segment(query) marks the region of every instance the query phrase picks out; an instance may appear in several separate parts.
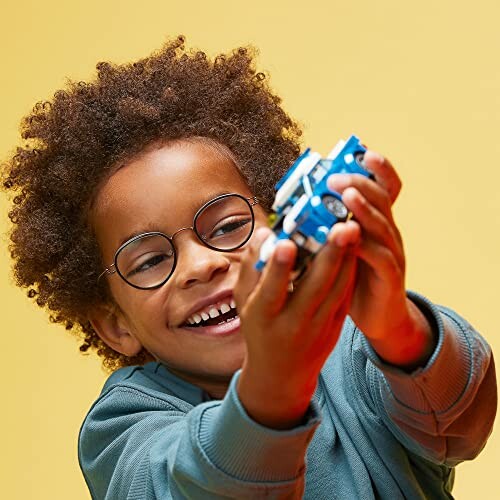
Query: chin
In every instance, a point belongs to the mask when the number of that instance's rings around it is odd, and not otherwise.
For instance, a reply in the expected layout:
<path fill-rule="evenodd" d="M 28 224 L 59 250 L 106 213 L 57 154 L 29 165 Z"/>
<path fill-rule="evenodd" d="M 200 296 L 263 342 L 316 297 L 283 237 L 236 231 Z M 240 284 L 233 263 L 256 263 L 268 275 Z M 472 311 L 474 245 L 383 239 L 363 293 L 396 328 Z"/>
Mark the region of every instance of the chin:
<path fill-rule="evenodd" d="M 226 378 L 231 378 L 237 370 L 241 369 L 243 365 L 243 357 L 239 360 L 232 360 L 226 363 L 222 366 L 219 366 L 218 373 L 219 376 Z"/>

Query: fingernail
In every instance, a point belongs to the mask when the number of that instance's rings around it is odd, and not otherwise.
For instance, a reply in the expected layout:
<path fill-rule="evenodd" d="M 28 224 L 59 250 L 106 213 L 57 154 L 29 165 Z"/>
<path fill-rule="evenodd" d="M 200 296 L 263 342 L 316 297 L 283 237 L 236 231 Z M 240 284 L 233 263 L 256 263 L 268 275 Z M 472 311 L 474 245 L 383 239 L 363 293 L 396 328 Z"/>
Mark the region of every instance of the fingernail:
<path fill-rule="evenodd" d="M 346 236 L 340 229 L 341 228 L 336 226 L 338 225 L 334 225 L 329 234 L 328 237 L 329 242 L 334 245 L 340 249 L 345 247 L 349 245 L 349 240 Z"/>
<path fill-rule="evenodd" d="M 278 244 L 275 248 L 274 253 L 275 258 L 277 262 L 281 264 L 285 264 L 289 262 L 290 261 L 292 249 L 285 245 L 282 245 Z"/>
<path fill-rule="evenodd" d="M 333 174 L 328 178 L 327 182 L 327 186 L 334 191 L 342 190 L 348 186 L 350 181 L 350 176 L 345 174 Z"/>
<path fill-rule="evenodd" d="M 341 248 L 345 246 L 346 246 L 346 239 L 342 236 L 341 232 L 340 234 L 337 233 L 332 235 L 331 240 L 335 246 Z"/>
<path fill-rule="evenodd" d="M 374 151 L 369 150 L 365 153 L 364 157 L 366 161 L 367 159 L 369 163 L 373 162 L 380 163 L 380 164 L 384 162 L 384 157 L 380 154 Z"/>

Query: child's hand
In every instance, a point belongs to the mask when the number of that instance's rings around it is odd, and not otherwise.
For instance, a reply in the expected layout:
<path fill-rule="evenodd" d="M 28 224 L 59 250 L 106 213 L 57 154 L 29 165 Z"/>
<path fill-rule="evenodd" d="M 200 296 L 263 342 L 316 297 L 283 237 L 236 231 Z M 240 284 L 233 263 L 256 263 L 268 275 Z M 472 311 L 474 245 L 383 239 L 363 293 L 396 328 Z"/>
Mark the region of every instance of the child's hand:
<path fill-rule="evenodd" d="M 356 271 L 356 258 L 348 248 L 335 245 L 332 241 L 339 229 L 335 228 L 329 236 L 329 241 L 317 256 L 295 292 L 290 296 L 288 290 L 290 275 L 296 255 L 296 245 L 291 241 L 280 242 L 262 274 L 254 268 L 260 246 L 269 233 L 270 229 L 260 229 L 255 235 L 244 256 L 239 278 L 234 294 L 241 322 L 241 330 L 246 339 L 247 355 L 239 381 L 238 391 L 241 402 L 250 416 L 260 423 L 269 427 L 282 428 L 290 427 L 299 423 L 307 409 L 316 386 L 318 375 L 326 359 L 336 344 L 346 315 L 349 309 Z M 355 244 L 360 235 L 356 232 L 347 237 L 347 244 Z"/>
<path fill-rule="evenodd" d="M 355 250 L 360 259 L 354 294 L 349 313 L 356 324 L 370 340 L 374 348 L 386 361 L 403 366 L 413 366 L 429 355 L 433 347 L 430 327 L 420 311 L 406 298 L 405 283 L 405 257 L 401 235 L 394 221 L 391 208 L 401 189 L 401 182 L 395 170 L 389 161 L 369 150 L 365 155 L 365 165 L 376 177 L 376 182 L 360 175 L 332 175 L 328 180 L 328 187 L 341 194 L 344 203 L 354 215 L 354 220 L 348 222 L 359 226 L 361 233 L 361 241 Z M 340 243 L 344 235 L 342 230 L 336 235 Z"/>

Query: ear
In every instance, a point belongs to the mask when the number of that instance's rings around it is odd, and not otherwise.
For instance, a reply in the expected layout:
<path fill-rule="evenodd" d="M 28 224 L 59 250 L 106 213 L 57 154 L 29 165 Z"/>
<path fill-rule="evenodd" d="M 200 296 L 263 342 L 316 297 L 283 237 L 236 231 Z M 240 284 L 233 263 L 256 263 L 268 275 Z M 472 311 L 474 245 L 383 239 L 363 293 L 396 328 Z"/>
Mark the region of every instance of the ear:
<path fill-rule="evenodd" d="M 102 305 L 94 308 L 89 316 L 90 323 L 100 338 L 110 347 L 116 351 L 126 356 L 131 357 L 139 354 L 143 347 L 139 340 L 133 335 L 126 319 L 116 306 L 110 305 Z"/>

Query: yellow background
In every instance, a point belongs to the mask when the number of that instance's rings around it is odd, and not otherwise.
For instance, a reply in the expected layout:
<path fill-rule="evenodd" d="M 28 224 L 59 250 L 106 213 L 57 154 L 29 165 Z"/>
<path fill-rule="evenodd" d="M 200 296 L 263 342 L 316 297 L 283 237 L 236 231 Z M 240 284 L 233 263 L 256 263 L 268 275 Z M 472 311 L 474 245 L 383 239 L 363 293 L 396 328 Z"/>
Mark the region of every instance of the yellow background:
<path fill-rule="evenodd" d="M 189 45 L 204 49 L 212 55 L 248 42 L 260 48 L 259 66 L 271 74 L 271 85 L 283 96 L 285 108 L 305 126 L 304 144 L 326 153 L 337 140 L 356 132 L 369 146 L 390 157 L 405 183 L 395 211 L 405 240 L 408 265 L 407 285 L 438 303 L 446 304 L 465 315 L 489 340 L 500 356 L 499 314 L 500 172 L 500 39 L 498 23 L 500 8 L 499 0 L 466 2 L 458 0 L 400 0 L 262 1 L 83 1 L 41 0 L 3 2 L 0 18 L 1 89 L 0 96 L 0 154 L 4 159 L 18 142 L 18 123 L 36 101 L 50 97 L 68 77 L 80 80 L 92 77 L 97 60 L 123 62 L 146 55 L 163 44 L 165 37 L 185 33 Z M 12 284 L 4 236 L 0 258 L 1 344 L 4 355 L 1 365 L 2 403 L 1 420 L 1 497 L 11 499 L 82 499 L 89 497 L 75 457 L 78 428 L 105 379 L 97 360 L 79 355 L 76 342 L 62 328 L 50 325 L 45 316 Z M 495 431 L 478 460 L 458 466 L 455 494 L 458 499 L 499 499 L 500 434 Z M 5 215 L 0 220 L 0 230 L 5 234 L 7 226 Z M 0 196 L 0 213 L 5 214 L 7 202 Z"/>

